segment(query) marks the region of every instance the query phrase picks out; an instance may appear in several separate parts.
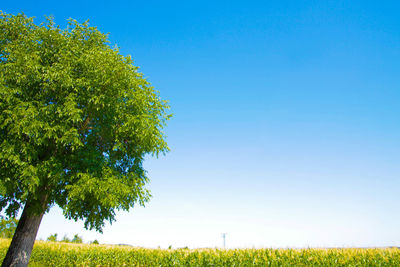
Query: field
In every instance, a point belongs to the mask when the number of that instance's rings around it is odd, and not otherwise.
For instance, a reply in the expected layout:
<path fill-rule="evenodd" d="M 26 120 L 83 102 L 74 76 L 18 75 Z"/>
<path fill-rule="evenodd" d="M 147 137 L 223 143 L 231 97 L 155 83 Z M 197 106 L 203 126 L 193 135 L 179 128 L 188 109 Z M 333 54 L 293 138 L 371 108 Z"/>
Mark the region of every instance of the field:
<path fill-rule="evenodd" d="M 37 241 L 33 250 L 29 266 L 400 266 L 400 249 L 395 248 L 373 249 L 260 249 L 236 249 L 232 250 L 214 249 L 148 249 L 123 246 L 74 244 L 55 242 Z M 2 260 L 11 241 L 7 239 L 0 239 L 0 253 Z"/>

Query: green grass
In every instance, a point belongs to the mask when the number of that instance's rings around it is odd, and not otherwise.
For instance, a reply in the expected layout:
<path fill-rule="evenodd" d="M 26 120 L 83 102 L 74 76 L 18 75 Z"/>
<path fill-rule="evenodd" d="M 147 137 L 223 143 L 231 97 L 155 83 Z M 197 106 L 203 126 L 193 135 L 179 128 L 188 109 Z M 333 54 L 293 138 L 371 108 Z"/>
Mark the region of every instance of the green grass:
<path fill-rule="evenodd" d="M 148 249 L 123 246 L 76 244 L 53 242 L 37 241 L 33 250 L 29 266 L 400 266 L 400 249 L 392 248 L 361 249 L 357 248 L 333 249 L 231 249 L 227 250 L 219 249 Z M 0 257 L 4 257 L 11 240 L 0 239 Z"/>

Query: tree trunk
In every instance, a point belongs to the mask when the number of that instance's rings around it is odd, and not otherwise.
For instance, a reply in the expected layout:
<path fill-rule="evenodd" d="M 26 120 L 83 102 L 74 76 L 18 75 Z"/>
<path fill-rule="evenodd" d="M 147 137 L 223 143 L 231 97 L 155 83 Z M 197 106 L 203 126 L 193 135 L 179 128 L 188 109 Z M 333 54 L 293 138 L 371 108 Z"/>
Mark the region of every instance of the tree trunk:
<path fill-rule="evenodd" d="M 7 267 L 11 266 L 16 267 L 27 267 L 33 247 L 39 227 L 47 205 L 47 196 L 43 196 L 40 200 L 40 206 L 43 207 L 43 211 L 38 214 L 32 207 L 34 206 L 27 202 L 24 208 L 12 240 L 2 264 L 2 267 Z"/>

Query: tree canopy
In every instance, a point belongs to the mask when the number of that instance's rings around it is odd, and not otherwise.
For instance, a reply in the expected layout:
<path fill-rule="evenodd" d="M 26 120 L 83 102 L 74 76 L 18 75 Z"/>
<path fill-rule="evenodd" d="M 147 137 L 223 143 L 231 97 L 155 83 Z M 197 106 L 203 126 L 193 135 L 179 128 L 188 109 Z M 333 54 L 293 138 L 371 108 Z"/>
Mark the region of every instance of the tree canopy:
<path fill-rule="evenodd" d="M 4 216 L 0 216 L 0 237 L 3 238 L 12 238 L 13 235 L 16 229 L 18 222 L 18 220 L 14 218 L 4 218 Z"/>
<path fill-rule="evenodd" d="M 130 56 L 122 56 L 118 49 L 111 47 L 107 36 L 94 27 L 90 27 L 88 22 L 81 24 L 70 18 L 67 29 L 61 29 L 55 25 L 52 18 L 47 18 L 46 22 L 39 25 L 23 14 L 12 15 L 1 12 L 0 17 L 0 209 L 10 216 L 15 216 L 19 209 L 29 202 L 35 213 L 44 213 L 53 205 L 59 205 L 68 219 L 83 219 L 86 228 L 101 231 L 105 221 L 113 222 L 116 210 L 128 210 L 136 204 L 144 205 L 151 195 L 144 185 L 149 181 L 142 164 L 146 155 L 157 155 L 169 151 L 162 130 L 170 116 L 167 112 L 169 107 L 138 70 Z"/>

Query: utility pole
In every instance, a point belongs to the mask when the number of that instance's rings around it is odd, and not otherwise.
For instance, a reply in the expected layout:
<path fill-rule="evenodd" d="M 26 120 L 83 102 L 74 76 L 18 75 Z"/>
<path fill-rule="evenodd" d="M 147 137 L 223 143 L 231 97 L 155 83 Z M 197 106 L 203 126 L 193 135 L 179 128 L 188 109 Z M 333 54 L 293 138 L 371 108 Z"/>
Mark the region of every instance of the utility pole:
<path fill-rule="evenodd" d="M 226 234 L 228 233 L 222 233 L 223 243 L 224 250 L 226 247 Z"/>

